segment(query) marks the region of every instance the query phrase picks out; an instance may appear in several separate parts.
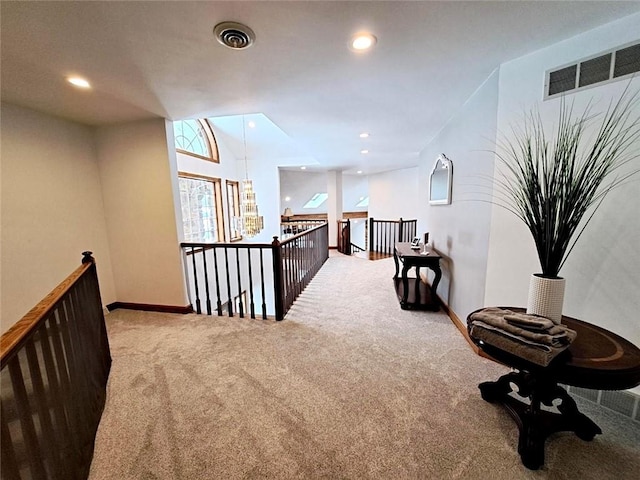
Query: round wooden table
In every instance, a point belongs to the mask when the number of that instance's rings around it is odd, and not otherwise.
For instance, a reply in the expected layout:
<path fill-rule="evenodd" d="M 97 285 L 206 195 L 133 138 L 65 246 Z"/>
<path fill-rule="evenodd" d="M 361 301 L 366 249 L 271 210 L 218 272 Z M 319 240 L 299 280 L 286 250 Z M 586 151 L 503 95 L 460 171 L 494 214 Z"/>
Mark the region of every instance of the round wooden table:
<path fill-rule="evenodd" d="M 495 360 L 517 370 L 500 377 L 497 381 L 480 383 L 479 388 L 483 399 L 492 403 L 502 403 L 515 420 L 520 432 L 518 450 L 524 465 L 530 469 L 537 469 L 544 464 L 544 444 L 548 436 L 559 431 L 572 431 L 581 439 L 589 441 L 602 432 L 595 423 L 579 411 L 575 402 L 559 384 L 602 390 L 619 390 L 632 388 L 640 384 L 640 349 L 622 337 L 605 329 L 574 318 L 563 316 L 562 323 L 577 332 L 577 337 L 567 350 L 558 356 L 546 367 L 540 366 L 483 342 L 472 339 L 482 351 Z M 559 413 L 541 409 L 542 404 L 551 407 L 555 401 Z M 520 400 L 509 394 L 513 391 L 512 384 L 516 385 Z M 500 307 L 515 312 L 525 312 L 524 308 Z M 472 312 L 467 318 L 467 326 L 471 325 Z"/>

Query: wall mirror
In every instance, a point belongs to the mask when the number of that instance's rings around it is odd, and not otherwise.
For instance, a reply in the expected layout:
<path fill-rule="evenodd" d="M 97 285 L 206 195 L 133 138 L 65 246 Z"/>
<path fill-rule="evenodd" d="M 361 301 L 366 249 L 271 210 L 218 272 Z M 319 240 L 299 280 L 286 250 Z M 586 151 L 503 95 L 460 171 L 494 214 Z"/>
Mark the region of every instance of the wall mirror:
<path fill-rule="evenodd" d="M 431 172 L 429 180 L 429 203 L 432 205 L 446 205 L 451 204 L 452 182 L 452 173 L 453 168 L 451 160 L 447 158 L 444 154 L 438 156 Z"/>

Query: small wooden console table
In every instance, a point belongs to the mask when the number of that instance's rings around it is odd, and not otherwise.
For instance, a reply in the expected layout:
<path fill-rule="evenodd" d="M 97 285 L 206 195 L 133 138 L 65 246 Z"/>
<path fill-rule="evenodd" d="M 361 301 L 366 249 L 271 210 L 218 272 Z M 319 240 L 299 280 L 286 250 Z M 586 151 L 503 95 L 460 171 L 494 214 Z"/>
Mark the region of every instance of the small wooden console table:
<path fill-rule="evenodd" d="M 625 339 L 603 328 L 563 315 L 561 323 L 577 332 L 577 336 L 571 346 L 557 357 L 547 367 L 541 367 L 488 344 L 474 341 L 481 350 L 497 361 L 517 370 L 500 377 L 497 381 L 480 383 L 479 387 L 483 400 L 493 403 L 502 403 L 515 421 L 520 431 L 518 449 L 522 462 L 527 468 L 535 470 L 544 464 L 544 446 L 547 436 L 560 431 L 573 431 L 581 440 L 589 441 L 603 432 L 593 421 L 579 411 L 575 402 L 558 383 L 591 389 L 620 390 L 632 388 L 640 384 L 640 349 Z M 559 413 L 542 410 L 541 404 L 551 407 L 555 399 L 562 401 L 557 406 Z M 515 384 L 522 401 L 508 394 L 513 391 L 511 384 Z M 523 308 L 501 307 L 518 312 L 525 312 Z M 469 327 L 472 313 L 466 320 Z"/>
<path fill-rule="evenodd" d="M 425 249 L 421 243 L 417 249 L 412 249 L 410 242 L 395 243 L 394 253 L 395 273 L 393 279 L 396 292 L 402 309 L 425 310 L 439 311 L 439 304 L 436 291 L 442 275 L 440 267 L 440 256 L 431 249 Z M 435 276 L 431 287 L 420 280 L 420 267 L 429 268 L 434 272 Z M 416 275 L 414 289 L 410 290 L 407 272 L 412 267 L 416 267 Z M 398 275 L 400 262 L 403 266 L 400 278 Z"/>

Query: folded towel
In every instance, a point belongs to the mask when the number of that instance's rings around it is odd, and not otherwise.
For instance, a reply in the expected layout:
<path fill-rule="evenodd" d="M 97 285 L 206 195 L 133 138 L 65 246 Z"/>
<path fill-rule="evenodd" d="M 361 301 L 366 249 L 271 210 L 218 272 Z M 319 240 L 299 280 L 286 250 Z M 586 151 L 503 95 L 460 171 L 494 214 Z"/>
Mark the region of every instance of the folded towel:
<path fill-rule="evenodd" d="M 472 324 L 472 328 L 479 327 L 483 329 L 492 331 L 496 333 L 505 337 L 508 337 L 520 343 L 525 344 L 533 348 L 536 348 L 547 352 L 551 352 L 552 348 L 550 345 L 533 340 L 510 332 L 503 329 L 486 323 L 481 321 L 474 321 Z"/>
<path fill-rule="evenodd" d="M 553 347 L 561 347 L 569 344 L 576 338 L 576 332 L 562 325 L 553 325 L 547 330 L 537 331 L 533 331 L 514 325 L 506 320 L 506 316 L 514 315 L 514 313 L 508 310 L 491 307 L 479 311 L 472 314 L 470 318 L 471 322 L 477 322 L 479 321 L 512 335 L 520 337 L 528 341 L 538 344 L 547 345 Z"/>
<path fill-rule="evenodd" d="M 516 314 L 513 311 L 496 307 L 488 307 L 475 312 L 471 315 L 471 319 L 475 319 L 483 321 L 487 318 L 493 318 L 498 317 L 502 318 L 506 315 L 512 315 Z"/>
<path fill-rule="evenodd" d="M 556 324 L 548 318 L 536 315 L 517 313 L 513 313 L 511 314 L 505 314 L 504 319 L 512 325 L 531 331 L 545 331 L 550 329 Z"/>
<path fill-rule="evenodd" d="M 533 345 L 524 341 L 516 336 L 510 336 L 505 332 L 498 329 L 489 329 L 484 327 L 481 323 L 474 322 L 471 326 L 470 331 L 470 336 L 475 339 L 540 366 L 546 367 L 559 355 L 568 348 L 568 345 L 560 347 L 551 347 L 547 345 Z"/>

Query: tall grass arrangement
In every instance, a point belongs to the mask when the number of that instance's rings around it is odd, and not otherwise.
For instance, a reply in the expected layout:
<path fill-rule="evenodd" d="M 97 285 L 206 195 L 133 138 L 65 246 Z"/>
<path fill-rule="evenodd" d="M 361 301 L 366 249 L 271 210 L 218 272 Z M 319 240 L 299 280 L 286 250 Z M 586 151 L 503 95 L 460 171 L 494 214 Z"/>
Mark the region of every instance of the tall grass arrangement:
<path fill-rule="evenodd" d="M 499 143 L 496 155 L 501 165 L 495 183 L 498 194 L 497 203 L 513 213 L 524 222 L 533 237 L 544 277 L 556 278 L 579 238 L 608 193 L 638 172 L 638 168 L 621 168 L 640 156 L 640 139 L 639 92 L 632 93 L 628 87 L 619 98 L 611 102 L 605 113 L 593 114 L 591 102 L 581 114 L 575 115 L 573 105 L 561 99 L 558 125 L 550 140 L 538 111 L 534 110 L 526 115 L 523 127 L 512 129 L 513 137 Z"/>

